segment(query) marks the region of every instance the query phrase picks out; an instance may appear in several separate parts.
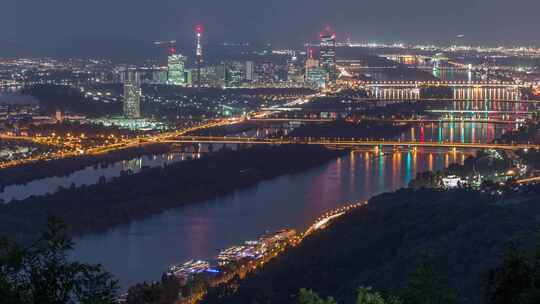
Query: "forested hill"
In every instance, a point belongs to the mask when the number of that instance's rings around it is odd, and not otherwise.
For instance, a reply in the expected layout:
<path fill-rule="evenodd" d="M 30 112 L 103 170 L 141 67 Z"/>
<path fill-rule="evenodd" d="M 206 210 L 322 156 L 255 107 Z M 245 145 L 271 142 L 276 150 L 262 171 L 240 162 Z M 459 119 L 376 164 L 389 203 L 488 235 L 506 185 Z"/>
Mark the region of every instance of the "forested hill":
<path fill-rule="evenodd" d="M 313 289 L 322 296 L 332 296 L 340 303 L 355 303 L 356 291 L 359 286 L 371 286 L 380 291 L 396 294 L 406 283 L 408 277 L 425 257 L 429 256 L 436 270 L 447 279 L 450 287 L 457 289 L 461 303 L 480 303 L 482 273 L 499 263 L 507 241 L 519 236 L 526 248 L 532 244 L 540 219 L 539 188 L 532 188 L 528 195 L 509 198 L 493 197 L 482 193 L 459 190 L 446 192 L 434 190 L 401 190 L 395 193 L 381 195 L 372 199 L 367 207 L 358 209 L 340 218 L 325 230 L 311 236 L 299 245 L 271 262 L 258 273 L 239 283 L 237 292 L 223 287 L 211 290 L 204 303 L 208 304 L 227 303 L 296 303 L 296 296 L 301 288 Z"/>

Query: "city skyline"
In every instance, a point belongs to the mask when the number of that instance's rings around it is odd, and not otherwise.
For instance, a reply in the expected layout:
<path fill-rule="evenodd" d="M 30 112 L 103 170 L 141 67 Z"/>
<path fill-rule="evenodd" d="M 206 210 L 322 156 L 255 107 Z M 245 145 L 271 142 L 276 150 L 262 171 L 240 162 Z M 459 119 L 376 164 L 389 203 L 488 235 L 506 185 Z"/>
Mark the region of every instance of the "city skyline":
<path fill-rule="evenodd" d="M 132 3 L 126 6 L 124 0 L 107 3 L 100 1 L 85 4 L 62 1 L 55 3 L 42 3 L 34 0 L 16 3 L 10 0 L 0 14 L 0 25 L 4 30 L 0 37 L 3 42 L 0 48 L 0 56 L 12 56 L 17 53 L 32 56 L 56 54 L 76 56 L 90 54 L 111 54 L 129 44 L 140 45 L 161 39 L 176 39 L 185 44 L 192 41 L 192 28 L 198 24 L 203 24 L 208 33 L 207 40 L 214 42 L 237 42 L 272 43 L 278 47 L 295 46 L 317 39 L 317 29 L 331 24 L 338 34 L 338 40 L 396 42 L 480 45 L 496 45 L 501 44 L 538 45 L 540 41 L 536 31 L 540 24 L 533 12 L 540 10 L 540 2 L 528 0 L 521 0 L 512 3 L 502 0 L 454 1 L 451 6 L 440 1 L 435 3 L 422 0 L 416 0 L 401 4 L 386 0 L 370 3 L 351 1 L 339 1 L 328 11 L 322 1 L 286 3 L 280 0 L 262 4 L 243 1 L 220 3 L 201 1 L 183 8 L 181 3 L 162 1 L 147 3 Z M 125 8 L 133 22 L 118 22 L 117 17 Z M 299 13 L 310 17 L 299 20 Z M 81 40 L 88 44 L 80 45 Z"/>
<path fill-rule="evenodd" d="M 98 0 L 4 0 L 0 8 L 0 303 L 19 304 L 44 303 L 159 304 L 348 304 L 373 301 L 379 304 L 474 304 L 540 303 L 540 256 L 532 251 L 540 216 L 540 28 L 540 0 L 295 0 L 248 1 Z"/>

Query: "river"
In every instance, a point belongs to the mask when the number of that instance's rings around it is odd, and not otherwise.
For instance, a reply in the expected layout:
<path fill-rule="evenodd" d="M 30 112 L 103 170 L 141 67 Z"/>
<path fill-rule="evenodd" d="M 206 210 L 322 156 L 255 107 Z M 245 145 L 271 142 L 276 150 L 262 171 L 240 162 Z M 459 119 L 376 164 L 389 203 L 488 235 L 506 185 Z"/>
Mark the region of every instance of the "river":
<path fill-rule="evenodd" d="M 170 265 L 192 259 L 211 260 L 222 249 L 257 237 L 266 232 L 286 228 L 305 229 L 313 220 L 326 211 L 354 202 L 366 200 L 375 195 L 405 186 L 419 172 L 441 169 L 455 162 L 462 162 L 467 155 L 461 153 L 431 152 L 420 149 L 416 152 L 408 151 L 387 151 L 383 154 L 374 152 L 357 151 L 336 159 L 320 167 L 289 176 L 284 176 L 262 182 L 252 187 L 234 192 L 226 196 L 180 208 L 170 210 L 148 219 L 117 227 L 103 234 L 85 236 L 76 240 L 77 244 L 71 257 L 87 262 L 101 263 L 120 280 L 122 288 L 147 280 L 159 280 L 161 275 Z M 466 123 L 462 132 L 460 126 L 456 139 L 461 138 L 463 133 L 463 140 L 473 141 L 473 134 L 478 134 L 479 138 L 498 137 L 506 130 L 499 126 Z M 442 124 L 440 133 L 438 127 L 425 127 L 424 136 L 445 140 L 454 135 L 449 124 Z M 406 137 L 417 137 L 421 132 L 421 126 L 402 135 Z"/>
<path fill-rule="evenodd" d="M 116 227 L 105 233 L 85 236 L 77 239 L 71 258 L 90 263 L 100 263 L 118 279 L 123 290 L 138 282 L 158 280 L 170 265 L 192 259 L 212 260 L 220 250 L 257 237 L 268 231 L 273 231 L 285 228 L 305 229 L 317 217 L 327 211 L 354 202 L 362 201 L 381 193 L 395 190 L 406 185 L 419 172 L 442 169 L 455 162 L 461 163 L 467 154 L 447 152 L 439 150 L 395 151 L 389 149 L 383 153 L 372 151 L 353 151 L 322 166 L 293 175 L 278 177 L 215 199 L 178 208 L 147 219 Z M 122 170 L 130 169 L 135 173 L 144 166 L 157 166 L 185 159 L 186 155 L 173 153 L 124 161 L 102 168 L 90 167 L 76 172 L 66 177 L 51 178 L 5 189 L 13 197 L 52 191 L 59 185 L 66 186 L 73 182 L 77 185 L 95 183 L 102 175 L 108 178 L 119 175 Z M 401 136 L 402 140 L 474 142 L 489 142 L 516 126 L 466 122 L 462 123 L 436 123 L 413 127 Z"/>
<path fill-rule="evenodd" d="M 145 167 L 155 167 L 196 158 L 200 158 L 202 153 L 209 152 L 209 147 L 206 145 L 200 145 L 197 151 L 201 153 L 195 153 L 193 146 L 185 147 L 183 153 L 168 153 L 153 155 L 147 155 L 104 165 L 89 166 L 71 173 L 64 176 L 57 176 L 37 179 L 24 184 L 8 185 L 0 192 L 0 202 L 8 203 L 14 200 L 22 200 L 32 196 L 37 196 L 49 194 L 56 192 L 60 187 L 67 188 L 73 186 L 78 187 L 84 185 L 91 185 L 96 184 L 103 178 L 108 181 L 128 170 L 132 173 L 138 173 Z M 282 131 L 286 135 L 291 130 L 291 126 L 280 126 L 278 127 L 265 127 L 254 130 L 244 132 L 237 135 L 246 136 L 265 137 L 274 134 L 278 131 Z M 216 150 L 221 149 L 224 145 L 215 145 L 212 147 Z M 237 145 L 226 145 L 230 149 L 237 150 Z"/>

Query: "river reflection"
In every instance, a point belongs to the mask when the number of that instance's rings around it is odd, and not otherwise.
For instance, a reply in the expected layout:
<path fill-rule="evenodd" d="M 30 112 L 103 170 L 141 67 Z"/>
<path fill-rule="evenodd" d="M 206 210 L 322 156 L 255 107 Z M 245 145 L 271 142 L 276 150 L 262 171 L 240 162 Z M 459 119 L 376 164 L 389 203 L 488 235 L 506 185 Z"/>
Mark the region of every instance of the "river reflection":
<path fill-rule="evenodd" d="M 105 234 L 86 236 L 79 239 L 72 257 L 94 263 L 101 263 L 119 279 L 123 288 L 144 280 L 157 280 L 169 265 L 194 258 L 211 259 L 222 249 L 259 236 L 265 232 L 288 227 L 303 229 L 325 211 L 357 201 L 366 200 L 375 195 L 405 186 L 419 172 L 438 170 L 455 163 L 463 163 L 466 154 L 441 150 L 430 150 L 421 148 L 416 151 L 396 150 L 388 149 L 381 151 L 373 149 L 366 151 L 356 151 L 320 167 L 294 175 L 276 178 L 220 198 L 168 211 L 149 219 L 114 228 Z M 490 142 L 516 126 L 466 122 L 468 123 L 437 123 L 415 126 L 401 136 L 401 140 L 475 142 Z"/>
<path fill-rule="evenodd" d="M 473 87 L 461 88 L 463 87 L 454 87 L 452 90 L 452 98 L 456 100 L 475 101 L 483 101 L 487 100 L 492 101 L 506 101 L 517 102 L 521 99 L 522 95 L 518 89 L 512 88 Z M 380 87 L 368 89 L 370 97 L 382 100 L 416 100 L 425 97 L 420 94 L 420 90 L 414 87 L 406 88 Z"/>
<path fill-rule="evenodd" d="M 292 176 L 284 176 L 260 183 L 247 189 L 237 191 L 227 196 L 168 211 L 149 219 L 117 227 L 104 234 L 87 236 L 76 240 L 77 245 L 72 256 L 81 260 L 94 263 L 101 263 L 119 279 L 123 289 L 134 283 L 146 280 L 158 280 L 169 265 L 194 258 L 212 259 L 221 249 L 259 236 L 267 231 L 272 231 L 287 227 L 299 229 L 304 229 L 318 216 L 328 210 L 353 202 L 366 200 L 375 195 L 405 186 L 418 172 L 441 169 L 453 162 L 462 162 L 466 156 L 460 153 L 447 153 L 418 150 L 417 152 L 409 151 L 381 151 L 377 153 L 370 151 L 356 151 L 332 161 L 322 166 Z"/>
<path fill-rule="evenodd" d="M 436 123 L 427 123 L 422 125 L 411 127 L 410 131 L 404 133 L 399 137 L 403 141 L 436 142 L 448 142 L 471 143 L 490 143 L 510 131 L 518 129 L 518 125 L 514 124 L 494 124 L 482 123 L 460 122 L 438 122 Z"/>
<path fill-rule="evenodd" d="M 91 166 L 68 175 L 60 177 L 52 177 L 36 180 L 23 185 L 13 185 L 5 187 L 3 192 L 0 192 L 0 200 L 4 200 L 4 202 L 9 202 L 12 200 L 21 200 L 29 197 L 33 195 L 42 195 L 55 192 L 60 187 L 65 187 L 97 184 L 101 177 L 109 180 L 114 177 L 120 176 L 122 171 L 130 171 L 134 173 L 140 172 L 143 167 L 155 167 L 184 160 L 198 157 L 197 154 L 189 153 L 168 153 L 159 155 L 145 156 L 129 160 L 121 161 L 110 165 L 102 166 Z"/>
<path fill-rule="evenodd" d="M 478 81 L 482 80 L 479 75 L 471 71 L 462 69 L 458 69 L 447 67 L 441 68 L 437 67 L 433 67 L 431 71 L 433 76 L 443 81 Z"/>

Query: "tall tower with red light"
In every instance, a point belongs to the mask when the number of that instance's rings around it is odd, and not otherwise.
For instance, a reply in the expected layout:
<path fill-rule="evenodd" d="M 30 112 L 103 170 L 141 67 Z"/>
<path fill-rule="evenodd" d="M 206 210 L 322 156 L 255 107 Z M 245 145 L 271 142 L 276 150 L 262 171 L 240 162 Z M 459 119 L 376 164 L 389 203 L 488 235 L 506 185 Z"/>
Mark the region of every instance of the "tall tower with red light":
<path fill-rule="evenodd" d="M 203 62 L 203 52 L 202 43 L 203 29 L 202 25 L 197 25 L 195 29 L 196 33 L 196 44 L 197 42 L 196 50 L 196 62 L 197 74 L 196 83 L 197 87 L 201 87 L 201 70 Z"/>

